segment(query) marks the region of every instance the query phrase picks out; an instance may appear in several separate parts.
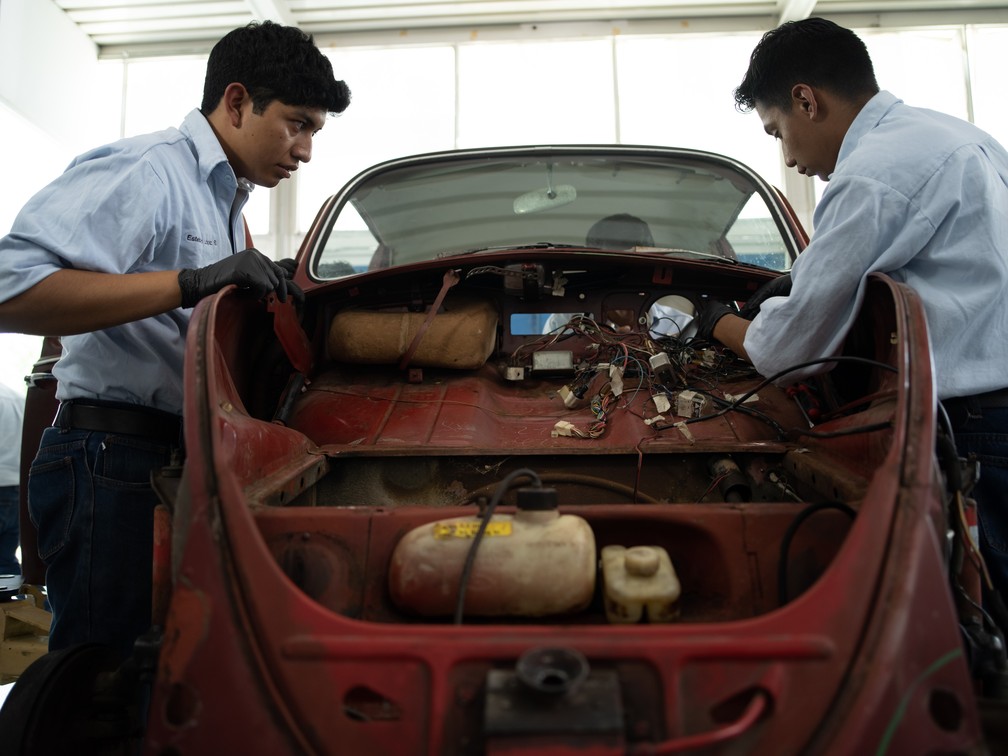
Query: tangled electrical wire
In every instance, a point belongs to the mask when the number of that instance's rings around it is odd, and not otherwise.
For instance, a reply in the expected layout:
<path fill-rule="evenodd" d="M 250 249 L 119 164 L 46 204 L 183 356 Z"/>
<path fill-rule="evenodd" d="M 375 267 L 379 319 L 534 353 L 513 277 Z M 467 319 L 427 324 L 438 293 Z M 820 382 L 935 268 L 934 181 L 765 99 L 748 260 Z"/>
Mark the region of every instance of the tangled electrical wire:
<path fill-rule="evenodd" d="M 603 324 L 586 314 L 574 314 L 567 321 L 539 337 L 519 345 L 510 356 L 509 365 L 518 367 L 533 361 L 535 353 L 552 351 L 566 340 L 575 338 L 588 343 L 570 381 L 557 392 L 565 405 L 572 410 L 586 406 L 592 417 L 581 424 L 566 419 L 556 423 L 551 435 L 595 440 L 604 434 L 614 412 L 619 409 L 629 410 L 641 394 L 654 402 L 654 413 L 643 421 L 659 432 L 721 417 L 730 412 L 746 414 L 766 424 L 782 439 L 790 432 L 775 419 L 747 402 L 760 390 L 790 373 L 813 365 L 844 362 L 857 362 L 890 371 L 896 370 L 890 365 L 862 357 L 836 356 L 812 360 L 792 366 L 765 379 L 741 396 L 724 396 L 719 387 L 730 382 L 757 378 L 758 374 L 750 364 L 733 353 L 698 339 L 685 337 L 680 333 L 659 336 L 652 330 Z M 666 421 L 664 414 L 686 390 L 702 397 L 702 406 L 712 406 L 715 411 L 685 416 L 677 421 Z M 799 435 L 824 438 L 868 432 L 889 427 L 889 422 L 825 432 L 800 429 L 790 431 Z"/>

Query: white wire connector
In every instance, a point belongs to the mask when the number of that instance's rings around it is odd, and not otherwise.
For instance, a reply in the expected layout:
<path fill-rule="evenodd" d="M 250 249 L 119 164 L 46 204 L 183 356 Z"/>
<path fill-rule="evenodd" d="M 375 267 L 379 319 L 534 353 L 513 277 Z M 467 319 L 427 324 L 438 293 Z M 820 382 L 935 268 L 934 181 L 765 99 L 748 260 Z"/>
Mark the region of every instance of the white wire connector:
<path fill-rule="evenodd" d="M 670 399 L 663 393 L 655 393 L 653 396 L 655 406 L 659 414 L 668 412 L 671 407 Z"/>
<path fill-rule="evenodd" d="M 614 364 L 609 367 L 609 380 L 612 392 L 615 396 L 620 396 L 623 391 L 623 367 Z"/>
<path fill-rule="evenodd" d="M 683 390 L 677 395 L 676 414 L 682 417 L 697 418 L 701 416 L 702 411 L 706 404 L 706 399 L 703 395 L 691 390 Z"/>
<path fill-rule="evenodd" d="M 674 375 L 672 371 L 671 362 L 667 353 L 663 352 L 659 352 L 649 357 L 649 363 L 653 372 L 660 382 L 666 385 L 671 385 L 674 381 Z"/>
<path fill-rule="evenodd" d="M 577 404 L 579 400 L 575 393 L 571 389 L 569 385 L 563 385 L 558 391 L 559 396 L 567 408 L 572 408 Z"/>
<path fill-rule="evenodd" d="M 555 425 L 551 433 L 551 437 L 559 437 L 563 436 L 568 437 L 576 436 L 576 428 L 572 422 L 560 420 Z"/>

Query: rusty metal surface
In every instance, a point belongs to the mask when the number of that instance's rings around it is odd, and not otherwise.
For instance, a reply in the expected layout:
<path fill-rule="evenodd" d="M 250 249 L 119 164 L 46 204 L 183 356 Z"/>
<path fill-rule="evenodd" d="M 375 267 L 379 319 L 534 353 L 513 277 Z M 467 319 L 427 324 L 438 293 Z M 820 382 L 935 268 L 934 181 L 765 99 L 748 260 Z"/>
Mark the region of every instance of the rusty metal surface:
<path fill-rule="evenodd" d="M 614 670 L 625 713 L 620 739 L 578 743 L 602 754 L 633 748 L 705 747 L 719 753 L 846 753 L 874 747 L 886 733 L 893 748 L 971 750 L 982 740 L 949 594 L 934 589 L 942 580 L 942 557 L 933 525 L 940 501 L 927 444 L 930 381 L 918 357 L 927 351 L 921 311 L 898 287 L 879 282 L 870 289 L 866 317 L 893 328 L 899 339 L 879 338 L 868 353 L 899 371 L 864 370 L 838 388 L 858 387 L 818 428 L 824 435 L 778 434 L 756 418 L 729 416 L 691 425 L 692 442 L 677 430 L 656 433 L 633 412 L 615 413 L 600 440 L 552 438 L 547 430 L 559 416 L 553 379 L 514 386 L 502 381 L 495 365 L 448 377 L 425 370 L 417 384 L 391 373 L 322 363 L 297 400 L 286 426 L 270 422 L 269 408 L 249 409 L 252 374 L 239 345 L 250 345 L 233 298 L 220 297 L 197 350 L 204 368 L 187 387 L 205 402 L 186 411 L 197 463 L 189 468 L 184 541 L 154 703 L 148 750 L 269 747 L 277 752 L 458 753 L 514 752 L 563 753 L 577 739 L 572 732 L 523 745 L 487 735 L 484 718 L 487 672 L 511 668 L 524 651 L 548 643 L 577 649 L 594 668 Z M 452 623 L 446 618 L 422 619 L 399 610 L 388 594 L 389 555 L 404 533 L 421 524 L 475 510 L 471 503 L 491 495 L 502 476 L 528 464 L 556 477 L 561 508 L 588 520 L 600 545 L 658 544 L 669 551 L 683 586 L 680 620 L 663 626 L 611 626 L 598 602 L 574 618 Z M 852 505 L 856 518 L 829 511 L 809 519 L 790 546 L 789 601 L 782 605 L 776 589 L 783 536 L 807 503 L 836 496 Z M 708 463 L 728 453 L 752 485 L 752 502 L 724 503 Z M 935 685 L 952 692 L 963 708 L 959 727 L 944 730 L 923 705 Z M 798 430 L 805 419 L 791 399 L 771 388 L 760 400 L 785 429 Z M 649 691 L 651 705 L 626 697 L 640 686 Z M 235 710 L 255 727 L 235 726 Z"/>

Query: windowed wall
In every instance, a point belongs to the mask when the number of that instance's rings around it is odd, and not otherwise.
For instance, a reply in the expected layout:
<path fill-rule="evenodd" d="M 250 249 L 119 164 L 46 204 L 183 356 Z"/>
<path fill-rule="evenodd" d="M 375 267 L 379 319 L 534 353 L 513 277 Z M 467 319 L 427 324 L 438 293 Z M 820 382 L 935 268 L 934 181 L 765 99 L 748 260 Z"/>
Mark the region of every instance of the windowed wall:
<path fill-rule="evenodd" d="M 354 97 L 346 113 L 330 119 L 315 139 L 312 161 L 276 189 L 254 191 L 246 213 L 257 247 L 275 258 L 293 256 L 322 202 L 357 172 L 379 161 L 417 152 L 496 145 L 611 142 L 668 145 L 715 151 L 740 159 L 783 189 L 810 229 L 812 212 L 824 184 L 784 169 L 777 143 L 765 136 L 755 114 L 736 111 L 732 94 L 746 69 L 750 52 L 763 32 L 644 34 L 570 34 L 558 39 L 473 40 L 384 47 L 326 46 L 337 76 L 347 81 Z M 912 104 L 942 110 L 972 121 L 1008 144 L 1008 106 L 999 88 L 1008 27 L 953 25 L 899 30 L 857 29 L 872 53 L 880 85 Z M 91 112 L 76 114 L 102 142 L 179 124 L 189 110 L 200 105 L 205 55 L 173 58 L 99 61 Z M 72 156 L 93 144 L 59 144 L 0 104 L 0 133 L 17 135 L 18 152 L 30 156 L 30 168 L 0 186 L 0 234 L 8 229 L 17 208 L 61 170 Z M 2 381 L 20 383 L 24 362 Z"/>
<path fill-rule="evenodd" d="M 764 135 L 755 115 L 736 112 L 732 96 L 761 32 L 569 37 L 552 40 L 477 41 L 375 48 L 326 47 L 337 75 L 350 85 L 354 99 L 345 114 L 331 119 L 315 139 L 312 162 L 275 190 L 254 192 L 247 214 L 257 245 L 274 257 L 293 255 L 322 202 L 357 172 L 378 161 L 417 152 L 509 144 L 605 142 L 670 145 L 723 152 L 748 164 L 785 191 L 808 222 L 819 190 L 813 181 L 784 170 L 776 143 Z M 881 86 L 915 105 L 936 108 L 970 120 L 1008 142 L 1008 106 L 997 88 L 1008 28 L 989 25 L 899 30 L 858 30 L 871 52 Z M 205 56 L 105 61 L 94 112 L 82 117 L 99 120 L 107 141 L 180 123 L 186 113 L 200 104 Z M 55 170 L 35 171 L 40 180 L 48 180 Z M 0 230 L 5 230 L 11 219 L 0 216 Z"/>
<path fill-rule="evenodd" d="M 777 144 L 765 136 L 755 114 L 737 112 L 732 95 L 761 32 L 749 32 L 569 37 L 547 40 L 492 40 L 364 48 L 345 46 L 326 48 L 336 71 L 351 87 L 354 101 L 344 114 L 330 119 L 315 141 L 312 162 L 275 190 L 255 192 L 247 213 L 257 246 L 276 257 L 294 255 L 321 203 L 357 172 L 381 160 L 427 151 L 497 145 L 610 142 L 669 145 L 723 152 L 746 163 L 783 189 L 811 230 L 813 210 L 824 184 L 784 169 Z M 1008 42 L 1008 27 L 962 25 L 919 29 L 858 30 L 873 56 L 880 85 L 914 105 L 940 109 L 976 123 L 1008 142 L 1008 107 L 996 88 L 1001 51 Z M 205 58 L 102 62 L 123 72 L 123 134 L 133 134 L 179 122 L 188 108 L 198 105 Z M 161 82 L 172 82 L 166 98 Z"/>
<path fill-rule="evenodd" d="M 73 155 L 65 147 L 10 109 L 0 99 L 0 134 L 8 138 L 8 169 L 4 181 L 0 182 L 0 235 L 8 231 L 21 205 L 63 169 Z M 39 355 L 41 347 L 41 338 L 19 334 L 0 333 L 0 382 L 22 393 L 26 386 L 24 379 Z M 18 161 L 17 156 L 25 158 L 23 163 Z"/>

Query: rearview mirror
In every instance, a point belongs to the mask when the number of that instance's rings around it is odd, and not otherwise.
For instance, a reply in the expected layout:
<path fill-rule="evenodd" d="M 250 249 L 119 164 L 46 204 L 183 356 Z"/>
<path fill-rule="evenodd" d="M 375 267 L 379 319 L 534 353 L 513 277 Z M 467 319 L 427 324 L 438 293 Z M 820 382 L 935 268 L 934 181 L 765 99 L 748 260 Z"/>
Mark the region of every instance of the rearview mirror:
<path fill-rule="evenodd" d="M 553 185 L 553 164 L 546 164 L 547 173 L 547 188 L 535 190 L 519 195 L 513 202 L 513 209 L 515 214 L 523 214 L 540 212 L 572 203 L 576 198 L 577 194 L 574 186 L 569 184 Z"/>
<path fill-rule="evenodd" d="M 577 194 L 574 186 L 567 184 L 561 184 L 554 188 L 549 187 L 524 193 L 514 200 L 513 207 L 515 214 L 523 214 L 540 212 L 572 203 L 576 198 Z"/>

